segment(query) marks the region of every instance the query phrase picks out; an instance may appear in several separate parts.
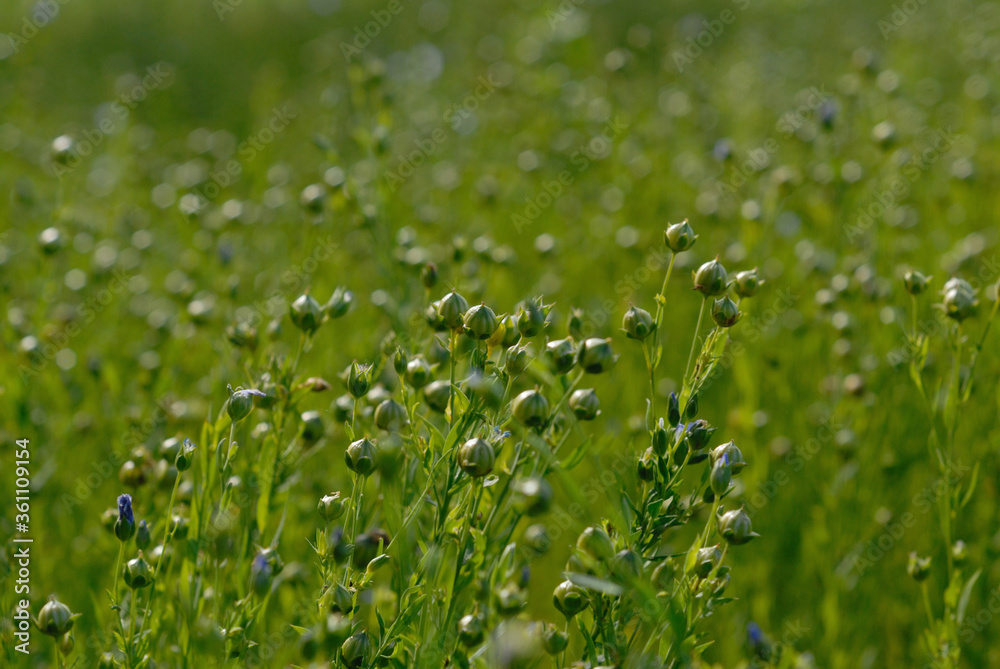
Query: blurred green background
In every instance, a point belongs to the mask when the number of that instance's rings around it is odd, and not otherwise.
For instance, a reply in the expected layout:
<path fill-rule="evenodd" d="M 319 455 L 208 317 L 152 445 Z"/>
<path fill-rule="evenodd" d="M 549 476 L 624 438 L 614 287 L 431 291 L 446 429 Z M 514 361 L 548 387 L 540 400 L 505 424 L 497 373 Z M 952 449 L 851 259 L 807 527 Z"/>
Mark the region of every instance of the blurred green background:
<path fill-rule="evenodd" d="M 662 229 L 686 216 L 702 238 L 680 261 L 685 272 L 717 253 L 731 270 L 759 267 L 768 283 L 734 331 L 725 373 L 702 397 L 702 415 L 739 443 L 751 464 L 741 478 L 760 540 L 731 553 L 733 602 L 711 621 L 712 659 L 729 668 L 744 657 L 745 624 L 752 620 L 828 668 L 923 667 L 919 637 L 926 624 L 918 587 L 904 573 L 909 551 L 935 556 L 932 591 L 942 591 L 943 551 L 935 515 L 920 502 L 937 480 L 926 449 L 929 424 L 907 374 L 901 320 L 910 318 L 900 276 L 912 266 L 943 280 L 956 272 L 984 288 L 999 279 L 997 212 L 1000 6 L 992 3 L 738 2 L 451 2 L 443 0 L 156 2 L 4 2 L 0 18 L 0 230 L 2 499 L 12 499 L 11 448 L 14 438 L 31 438 L 33 449 L 33 608 L 53 592 L 81 613 L 76 639 L 88 667 L 101 644 L 88 645 L 117 546 L 99 522 L 120 491 L 115 470 L 130 446 L 190 434 L 225 401 L 225 384 L 242 380 L 242 360 L 223 334 L 234 318 L 264 311 L 277 317 L 307 285 L 322 300 L 343 283 L 360 297 L 350 317 L 320 331 L 305 368 L 332 380 L 353 358 L 370 359 L 392 325 L 420 318 L 404 306 L 422 300 L 418 268 L 429 259 L 440 264 L 443 283 L 508 313 L 523 298 L 542 293 L 557 303 L 553 329 L 563 333 L 570 307 L 581 307 L 594 334 L 614 336 L 622 361 L 595 384 L 603 400 L 601 463 L 640 450 L 632 431 L 645 394 L 642 353 L 617 331 L 630 301 L 649 307 L 662 277 Z M 972 401 L 959 426 L 959 461 L 981 465 L 979 488 L 955 527 L 981 577 L 968 610 L 977 627 L 964 635 L 966 667 L 1000 666 L 999 628 L 988 606 L 1000 585 L 997 465 L 998 357 L 995 337 L 984 352 Z M 329 470 L 308 472 L 297 484 L 287 535 L 310 535 L 317 496 L 343 482 L 342 433 L 329 432 Z M 676 370 L 685 360 L 698 302 L 676 281 L 668 296 L 666 369 Z M 63 134 L 94 145 L 70 170 L 51 161 L 49 145 Z M 331 197 L 319 216 L 300 205 L 300 193 L 311 184 L 324 184 Z M 554 551 L 534 580 L 553 583 L 567 553 Z M 37 236 L 53 226 L 61 233 L 59 251 L 46 254 Z M 539 616 L 554 617 L 547 588 L 538 588 L 532 606 Z M 309 561 L 305 540 L 291 543 L 284 561 Z M 573 518 L 567 539 L 608 510 L 599 503 L 590 518 Z M 930 375 L 947 370 L 947 352 L 932 351 Z M 936 325 L 929 298 L 921 302 L 921 324 Z M 907 511 L 916 523 L 898 535 L 893 529 Z M 0 538 L 14 532 L 10 513 L 0 519 Z M 297 336 L 286 327 L 280 339 L 291 349 Z M 328 412 L 330 397 L 322 394 L 313 407 Z M 0 601 L 11 610 L 9 580 Z"/>

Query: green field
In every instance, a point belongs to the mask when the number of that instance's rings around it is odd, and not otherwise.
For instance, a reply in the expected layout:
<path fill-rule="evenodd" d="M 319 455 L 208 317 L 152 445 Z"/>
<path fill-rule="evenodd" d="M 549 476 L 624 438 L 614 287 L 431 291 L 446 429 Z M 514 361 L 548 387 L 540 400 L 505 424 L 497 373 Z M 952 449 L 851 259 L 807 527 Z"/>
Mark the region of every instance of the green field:
<path fill-rule="evenodd" d="M 0 667 L 445 667 L 984 668 L 1000 666 L 1000 449 L 997 334 L 1000 148 L 1000 4 L 960 2 L 531 2 L 464 4 L 448 0 L 143 2 L 16 0 L 0 6 L 0 533 Z"/>

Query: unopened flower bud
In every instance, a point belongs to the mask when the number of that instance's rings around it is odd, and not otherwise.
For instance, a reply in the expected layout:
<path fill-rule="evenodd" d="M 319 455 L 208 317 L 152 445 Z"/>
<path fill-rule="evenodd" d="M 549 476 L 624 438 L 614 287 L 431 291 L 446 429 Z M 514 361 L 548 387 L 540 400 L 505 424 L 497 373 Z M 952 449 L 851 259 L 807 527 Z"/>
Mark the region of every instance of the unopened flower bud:
<path fill-rule="evenodd" d="M 583 338 L 582 330 L 585 315 L 582 309 L 575 307 L 573 307 L 570 312 L 567 324 L 567 330 L 570 336 L 576 338 Z"/>
<path fill-rule="evenodd" d="M 728 491 L 731 484 L 732 477 L 732 473 L 727 456 L 723 455 L 724 456 L 714 462 L 710 475 L 710 484 L 712 492 L 717 496 L 721 497 Z"/>
<path fill-rule="evenodd" d="M 735 277 L 734 286 L 736 294 L 742 298 L 750 298 L 757 294 L 760 288 L 765 282 L 759 276 L 757 269 L 755 269 L 738 272 Z"/>
<path fill-rule="evenodd" d="M 409 424 L 409 420 L 406 408 L 401 404 L 391 399 L 387 399 L 379 404 L 376 408 L 374 414 L 374 421 L 377 427 L 384 430 L 392 432 L 398 431 Z"/>
<path fill-rule="evenodd" d="M 437 308 L 437 312 L 446 327 L 453 330 L 460 329 L 463 327 L 465 314 L 469 309 L 466 299 L 454 290 L 439 300 Z"/>
<path fill-rule="evenodd" d="M 469 308 L 465 314 L 463 321 L 465 334 L 475 340 L 481 341 L 489 339 L 498 329 L 499 323 L 495 314 L 489 307 L 484 304 L 480 304 Z"/>
<path fill-rule="evenodd" d="M 542 643 L 543 647 L 548 654 L 554 656 L 562 652 L 567 648 L 569 639 L 568 635 L 560 630 L 554 625 L 550 623 L 546 623 L 542 633 Z"/>
<path fill-rule="evenodd" d="M 323 422 L 321 413 L 318 411 L 308 411 L 301 414 L 302 428 L 302 436 L 303 440 L 309 443 L 315 443 L 325 435 L 325 427 Z"/>
<path fill-rule="evenodd" d="M 570 371 L 576 363 L 576 348 L 572 339 L 567 338 L 565 339 L 550 341 L 546 346 L 545 355 L 554 373 L 559 374 L 564 374 Z"/>
<path fill-rule="evenodd" d="M 687 440 L 693 450 L 700 450 L 707 446 L 712 436 L 717 428 L 710 426 L 704 419 L 698 419 L 688 426 Z"/>
<path fill-rule="evenodd" d="M 728 286 L 728 275 L 724 267 L 717 258 L 703 264 L 694 274 L 694 288 L 707 297 L 715 297 L 724 294 Z"/>
<path fill-rule="evenodd" d="M 520 340 L 521 336 L 518 330 L 516 321 L 513 316 L 507 315 L 502 318 L 497 332 L 489 342 L 491 346 L 500 346 L 504 348 L 509 348 L 517 344 Z M 494 341 L 499 334 L 500 336 L 499 341 Z"/>
<path fill-rule="evenodd" d="M 568 401 L 568 406 L 579 420 L 589 421 L 594 419 L 600 412 L 600 401 L 594 389 L 578 389 L 572 393 Z"/>
<path fill-rule="evenodd" d="M 344 501 L 341 497 L 340 492 L 335 492 L 323 496 L 318 503 L 318 511 L 320 515 L 325 521 L 330 522 L 334 521 L 343 514 L 345 505 Z"/>
<path fill-rule="evenodd" d="M 354 442 L 349 445 L 345 452 L 345 461 L 348 467 L 352 471 L 365 477 L 369 476 L 375 469 L 375 460 L 377 449 L 375 442 L 369 438 L 365 437 Z"/>
<path fill-rule="evenodd" d="M 919 557 L 916 552 L 911 552 L 908 559 L 907 572 L 915 581 L 920 582 L 925 580 L 930 575 L 931 557 Z"/>
<path fill-rule="evenodd" d="M 647 338 L 655 330 L 655 322 L 649 312 L 633 305 L 628 309 L 623 318 L 622 329 L 629 338 L 641 341 Z"/>
<path fill-rule="evenodd" d="M 420 276 L 422 285 L 428 290 L 432 289 L 438 282 L 439 273 L 437 265 L 431 261 L 421 267 Z"/>
<path fill-rule="evenodd" d="M 432 379 L 433 370 L 427 361 L 422 356 L 417 356 L 407 362 L 406 373 L 407 382 L 413 387 L 417 389 L 422 388 L 429 383 Z"/>
<path fill-rule="evenodd" d="M 910 270 L 904 276 L 904 285 L 907 292 L 911 295 L 916 296 L 925 292 L 929 284 L 930 278 L 918 271 Z"/>
<path fill-rule="evenodd" d="M 525 337 L 533 337 L 538 334 L 545 325 L 546 317 L 545 309 L 541 302 L 541 298 L 533 298 L 522 305 L 518 313 L 517 320 L 517 326 L 520 333 Z"/>
<path fill-rule="evenodd" d="M 327 317 L 332 320 L 337 319 L 343 316 L 349 311 L 354 299 L 354 293 L 343 286 L 339 286 L 334 291 L 330 299 L 324 307 L 324 311 Z"/>
<path fill-rule="evenodd" d="M 442 413 L 446 411 L 451 395 L 451 389 L 449 381 L 445 380 L 439 380 L 428 384 L 424 390 L 424 395 L 429 407 L 433 410 Z"/>
<path fill-rule="evenodd" d="M 647 482 L 651 482 L 655 479 L 656 465 L 656 456 L 653 448 L 648 448 L 640 458 L 637 463 L 637 474 L 640 480 Z"/>
<path fill-rule="evenodd" d="M 712 318 L 719 327 L 729 328 L 736 324 L 742 315 L 734 301 L 727 296 L 723 297 L 714 301 L 712 309 Z"/>
<path fill-rule="evenodd" d="M 397 348 L 393 356 L 393 369 L 401 379 L 405 374 L 408 362 L 406 355 L 401 348 Z"/>
<path fill-rule="evenodd" d="M 684 420 L 688 421 L 693 420 L 697 416 L 699 409 L 699 398 L 697 392 L 693 392 L 689 398 L 686 406 L 684 410 Z"/>
<path fill-rule="evenodd" d="M 470 614 L 461 618 L 458 624 L 458 637 L 460 642 L 465 646 L 469 648 L 479 645 L 483 641 L 484 635 L 483 622 L 480 616 Z"/>
<path fill-rule="evenodd" d="M 628 549 L 624 549 L 615 555 L 612 566 L 612 571 L 620 579 L 627 582 L 637 579 L 642 572 L 643 560 L 635 551 Z"/>
<path fill-rule="evenodd" d="M 459 450 L 459 464 L 463 471 L 473 478 L 480 478 L 490 473 L 494 467 L 495 457 L 492 446 L 484 440 L 479 438 L 473 438 L 465 442 Z"/>
<path fill-rule="evenodd" d="M 190 439 L 185 438 L 184 442 L 178 450 L 175 460 L 175 466 L 179 473 L 189 470 L 192 465 L 197 446 Z"/>
<path fill-rule="evenodd" d="M 569 580 L 560 583 L 555 589 L 553 593 L 553 604 L 566 618 L 571 618 L 588 608 L 589 602 L 586 591 Z"/>
<path fill-rule="evenodd" d="M 696 576 L 703 579 L 709 576 L 712 571 L 722 560 L 722 554 L 717 545 L 698 549 L 693 571 Z"/>
<path fill-rule="evenodd" d="M 669 226 L 664 233 L 664 240 L 667 247 L 676 254 L 687 250 L 691 248 L 698 237 L 694 232 L 687 219 L 683 221 Z"/>
<path fill-rule="evenodd" d="M 751 520 L 742 507 L 741 509 L 728 511 L 720 516 L 718 520 L 718 524 L 720 532 L 725 540 L 729 543 L 735 545 L 742 545 L 747 543 L 760 535 L 752 531 Z"/>
<path fill-rule="evenodd" d="M 348 372 L 348 381 L 347 385 L 349 393 L 356 399 L 363 397 L 367 394 L 371 387 L 371 378 L 373 366 L 369 364 L 360 364 L 356 361 L 353 361 Z"/>
<path fill-rule="evenodd" d="M 319 328 L 322 317 L 322 309 L 318 302 L 309 294 L 305 293 L 296 299 L 290 306 L 290 318 L 293 323 L 298 329 L 307 334 L 312 334 Z"/>
<path fill-rule="evenodd" d="M 610 370 L 614 365 L 617 359 L 612 347 L 610 339 L 591 338 L 584 341 L 580 344 L 577 355 L 577 362 L 587 373 L 598 374 Z"/>
<path fill-rule="evenodd" d="M 515 377 L 521 374 L 527 367 L 530 362 L 530 356 L 526 347 L 519 346 L 508 349 L 507 357 L 504 364 L 504 371 L 509 375 Z"/>
<path fill-rule="evenodd" d="M 233 422 L 239 422 L 248 416 L 254 408 L 254 397 L 264 397 L 266 393 L 253 389 L 245 389 L 239 388 L 234 391 L 231 386 L 227 386 L 230 392 L 227 408 L 227 412 Z"/>
<path fill-rule="evenodd" d="M 123 573 L 124 581 L 129 588 L 135 590 L 144 588 L 153 584 L 153 570 L 143 557 L 141 550 L 139 556 L 127 562 L 124 568 Z"/>
<path fill-rule="evenodd" d="M 41 609 L 35 621 L 37 627 L 44 634 L 57 638 L 66 634 L 73 628 L 75 620 L 82 614 L 73 614 L 70 608 L 53 597 Z"/>
<path fill-rule="evenodd" d="M 576 543 L 577 548 L 593 560 L 600 562 L 610 559 L 614 553 L 614 546 L 613 542 L 607 533 L 602 527 L 592 526 L 585 529 L 579 536 Z"/>
<path fill-rule="evenodd" d="M 132 506 L 132 497 L 128 494 L 122 494 L 117 499 L 119 516 L 114 525 L 114 532 L 117 538 L 123 543 L 131 539 L 135 532 L 135 524 Z"/>
<path fill-rule="evenodd" d="M 681 419 L 679 404 L 679 400 L 677 396 L 674 392 L 671 392 L 668 401 L 667 422 L 673 427 L 679 424 Z"/>
<path fill-rule="evenodd" d="M 733 475 L 737 474 L 747 466 L 742 453 L 740 449 L 736 446 L 734 441 L 730 441 L 714 448 L 711 454 L 713 461 L 718 461 L 725 456 L 728 460 Z"/>
<path fill-rule="evenodd" d="M 145 520 L 141 520 L 136 527 L 135 539 L 136 547 L 141 550 L 145 550 L 150 544 L 151 538 L 149 529 Z"/>
<path fill-rule="evenodd" d="M 362 631 L 348 638 L 341 647 L 341 660 L 348 669 L 357 669 L 367 665 L 372 652 L 371 642 L 366 632 Z"/>
<path fill-rule="evenodd" d="M 961 285 L 957 285 L 950 288 L 946 287 L 943 299 L 943 305 L 946 315 L 955 320 L 960 322 L 976 314 L 979 303 L 974 291 L 971 287 L 967 288 Z"/>
<path fill-rule="evenodd" d="M 64 656 L 71 654 L 75 646 L 75 638 L 72 632 L 68 632 L 62 636 L 59 641 L 59 651 Z"/>
<path fill-rule="evenodd" d="M 548 420 L 549 404 L 546 398 L 537 390 L 525 390 L 513 399 L 512 408 L 514 417 L 521 423 L 527 427 L 540 428 L 544 426 Z"/>
<path fill-rule="evenodd" d="M 540 515 L 548 511 L 552 503 L 553 493 L 551 486 L 545 479 L 538 477 L 532 477 L 519 480 L 513 485 L 515 507 L 521 512 L 533 517 Z"/>

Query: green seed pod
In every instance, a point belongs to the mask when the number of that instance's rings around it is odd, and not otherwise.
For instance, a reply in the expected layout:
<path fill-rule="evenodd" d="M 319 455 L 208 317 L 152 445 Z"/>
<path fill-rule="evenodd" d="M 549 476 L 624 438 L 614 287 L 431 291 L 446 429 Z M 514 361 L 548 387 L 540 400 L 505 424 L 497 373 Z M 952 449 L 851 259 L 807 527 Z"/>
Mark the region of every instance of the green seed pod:
<path fill-rule="evenodd" d="M 556 626 L 550 623 L 546 623 L 542 633 L 542 643 L 543 647 L 548 654 L 554 656 L 563 651 L 567 648 L 569 639 L 567 634 L 558 629 Z"/>
<path fill-rule="evenodd" d="M 683 221 L 669 226 L 664 233 L 664 241 L 666 246 L 675 253 L 679 253 L 690 249 L 694 244 L 698 237 L 694 232 L 687 219 Z"/>
<path fill-rule="evenodd" d="M 61 165 L 67 165 L 74 155 L 75 149 L 75 141 L 68 135 L 60 135 L 54 139 L 50 145 L 50 155 L 53 161 Z"/>
<path fill-rule="evenodd" d="M 325 315 L 331 320 L 340 318 L 346 314 L 350 309 L 353 303 L 354 297 L 353 292 L 343 286 L 339 286 L 334 291 L 330 299 L 324 307 Z"/>
<path fill-rule="evenodd" d="M 324 592 L 324 599 L 330 613 L 339 613 L 345 615 L 350 614 L 354 609 L 354 597 L 351 591 L 343 585 L 339 583 Z"/>
<path fill-rule="evenodd" d="M 594 389 L 578 389 L 572 393 L 568 401 L 568 405 L 578 419 L 584 421 L 594 420 L 600 412 L 600 401 Z"/>
<path fill-rule="evenodd" d="M 572 339 L 567 338 L 565 339 L 550 341 L 546 346 L 545 354 L 548 362 L 554 373 L 559 374 L 564 374 L 570 371 L 576 363 L 576 348 Z"/>
<path fill-rule="evenodd" d="M 345 394 L 338 397 L 331 406 L 331 410 L 336 421 L 344 423 L 352 419 L 355 400 L 350 394 Z"/>
<path fill-rule="evenodd" d="M 662 417 L 658 424 L 653 430 L 651 442 L 651 446 L 653 450 L 658 456 L 662 457 L 666 454 L 670 441 L 670 436 L 666 428 L 663 423 Z"/>
<path fill-rule="evenodd" d="M 345 507 L 345 503 L 339 491 L 322 496 L 318 504 L 318 511 L 320 515 L 325 521 L 330 522 L 334 521 L 344 513 Z"/>
<path fill-rule="evenodd" d="M 465 314 L 463 319 L 464 331 L 466 335 L 475 340 L 479 341 L 483 341 L 491 338 L 497 330 L 499 326 L 498 320 L 495 314 L 489 307 L 484 304 L 480 304 L 469 308 Z"/>
<path fill-rule="evenodd" d="M 720 445 L 713 449 L 711 453 L 713 461 L 717 461 L 724 457 L 728 458 L 728 461 L 733 475 L 737 474 L 747 466 L 741 450 L 736 446 L 734 440 Z"/>
<path fill-rule="evenodd" d="M 589 599 L 585 590 L 568 580 L 565 580 L 556 587 L 553 594 L 553 604 L 566 618 L 571 618 L 585 610 L 589 604 Z"/>
<path fill-rule="evenodd" d="M 480 478 L 492 472 L 495 460 L 494 450 L 490 444 L 481 438 L 473 438 L 465 442 L 460 449 L 459 456 L 459 463 L 463 471 L 473 478 Z"/>
<path fill-rule="evenodd" d="M 652 482 L 655 478 L 657 465 L 655 452 L 652 448 L 648 448 L 639 459 L 637 463 L 637 474 L 640 480 L 647 482 Z"/>
<path fill-rule="evenodd" d="M 691 394 L 684 411 L 684 420 L 689 421 L 693 420 L 697 415 L 699 408 L 699 402 L 698 393 L 695 392 Z"/>
<path fill-rule="evenodd" d="M 539 523 L 528 526 L 522 537 L 522 543 L 536 555 L 544 555 L 551 548 L 552 542 L 545 526 Z"/>
<path fill-rule="evenodd" d="M 376 408 L 374 414 L 374 420 L 377 427 L 384 430 L 392 432 L 398 431 L 410 423 L 405 406 L 391 399 L 389 399 L 380 403 Z"/>
<path fill-rule="evenodd" d="M 612 572 L 623 582 L 628 583 L 638 579 L 642 572 L 643 560 L 636 552 L 629 549 L 624 549 L 615 555 L 612 565 Z"/>
<path fill-rule="evenodd" d="M 964 564 L 968 558 L 968 547 L 965 542 L 961 540 L 957 540 L 951 548 L 953 560 L 959 565 Z"/>
<path fill-rule="evenodd" d="M 41 609 L 35 621 L 36 626 L 44 634 L 57 638 L 66 634 L 73 628 L 75 620 L 82 614 L 75 614 L 64 604 L 60 602 L 53 596 Z"/>
<path fill-rule="evenodd" d="M 422 388 L 430 382 L 433 376 L 433 372 L 432 368 L 426 360 L 420 356 L 416 356 L 407 363 L 406 372 L 407 381 L 413 388 L 418 389 Z"/>
<path fill-rule="evenodd" d="M 549 409 L 549 404 L 546 398 L 537 389 L 523 391 L 512 401 L 512 411 L 514 416 L 521 424 L 531 428 L 541 428 L 547 423 Z"/>
<path fill-rule="evenodd" d="M 341 660 L 348 669 L 357 669 L 366 665 L 368 662 L 372 653 L 371 642 L 366 632 L 360 632 L 348 638 L 341 647 Z"/>
<path fill-rule="evenodd" d="M 353 361 L 348 372 L 348 380 L 347 387 L 350 394 L 356 399 L 364 397 L 371 388 L 371 378 L 373 367 L 371 364 L 360 364 L 356 361 Z"/>
<path fill-rule="evenodd" d="M 552 503 L 553 491 L 550 484 L 544 479 L 539 477 L 532 477 L 516 481 L 513 486 L 515 507 L 521 512 L 533 517 L 538 516 L 548 511 Z"/>
<path fill-rule="evenodd" d="M 509 617 L 517 614 L 524 609 L 527 603 L 527 592 L 516 583 L 508 583 L 496 590 L 496 609 L 502 616 Z"/>
<path fill-rule="evenodd" d="M 598 374 L 610 370 L 614 365 L 617 359 L 612 347 L 610 338 L 606 339 L 592 338 L 584 341 L 580 344 L 577 355 L 577 362 L 584 371 L 591 374 Z"/>
<path fill-rule="evenodd" d="M 719 327 L 729 328 L 736 324 L 740 319 L 742 315 L 735 302 L 726 296 L 714 301 L 712 309 L 712 318 Z"/>
<path fill-rule="evenodd" d="M 227 386 L 230 395 L 227 406 L 227 412 L 233 422 L 239 422 L 248 416 L 252 411 L 254 407 L 254 397 L 263 397 L 266 395 L 259 390 L 238 388 L 234 391 L 231 386 Z"/>
<path fill-rule="evenodd" d="M 714 462 L 710 475 L 710 486 L 713 493 L 717 496 L 721 497 L 729 490 L 732 478 L 732 473 L 727 456 L 724 455 Z"/>
<path fill-rule="evenodd" d="M 186 438 L 181 446 L 178 450 L 174 461 L 176 469 L 180 472 L 187 471 L 191 467 L 196 450 L 196 445 L 191 440 Z"/>
<path fill-rule="evenodd" d="M 688 428 L 687 440 L 692 449 L 697 451 L 707 446 L 717 428 L 711 426 L 702 418 L 691 423 Z"/>
<path fill-rule="evenodd" d="M 141 520 L 136 527 L 135 540 L 136 545 L 139 550 L 144 550 L 149 546 L 151 539 L 149 528 L 145 520 Z"/>
<path fill-rule="evenodd" d="M 679 404 L 679 400 L 677 396 L 674 392 L 671 392 L 668 401 L 668 409 L 667 420 L 671 427 L 675 427 L 680 423 L 681 419 Z"/>
<path fill-rule="evenodd" d="M 916 552 L 910 552 L 907 565 L 907 572 L 915 581 L 920 582 L 924 581 L 930 574 L 931 557 L 919 557 Z"/>
<path fill-rule="evenodd" d="M 393 356 L 393 368 L 396 373 L 401 379 L 404 377 L 408 363 L 408 359 L 402 349 L 397 347 Z"/>
<path fill-rule="evenodd" d="M 443 413 L 447 410 L 451 392 L 450 382 L 446 380 L 441 380 L 430 383 L 424 390 L 424 395 L 429 407 L 436 412 Z"/>
<path fill-rule="evenodd" d="M 579 536 L 576 543 L 577 548 L 587 556 L 592 559 L 599 562 L 603 562 L 611 558 L 614 554 L 614 543 L 603 528 L 595 526 L 591 526 L 586 528 Z"/>
<path fill-rule="evenodd" d="M 354 442 L 349 445 L 345 452 L 345 462 L 350 470 L 364 477 L 368 476 L 375 471 L 375 460 L 377 452 L 377 443 L 367 437 Z"/>
<path fill-rule="evenodd" d="M 297 298 L 290 306 L 290 318 L 293 323 L 298 329 L 307 334 L 312 334 L 319 328 L 322 318 L 322 309 L 318 302 L 307 293 Z"/>
<path fill-rule="evenodd" d="M 622 329 L 629 338 L 641 341 L 645 339 L 655 331 L 655 322 L 649 312 L 633 305 L 628 309 L 623 318 Z"/>
<path fill-rule="evenodd" d="M 478 615 L 468 614 L 461 618 L 458 624 L 458 639 L 465 647 L 470 648 L 478 645 L 483 641 L 484 635 L 483 619 Z"/>
<path fill-rule="evenodd" d="M 138 557 L 127 562 L 123 570 L 124 581 L 129 588 L 135 590 L 144 588 L 153 584 L 153 570 L 150 566 L 144 559 L 141 550 Z"/>
<path fill-rule="evenodd" d="M 425 289 L 430 290 L 437 284 L 439 275 L 438 268 L 436 264 L 432 262 L 428 262 L 422 266 L 420 273 L 421 282 Z"/>
<path fill-rule="evenodd" d="M 713 569 L 721 562 L 722 554 L 717 545 L 699 549 L 696 556 L 696 561 L 693 570 L 696 576 L 703 579 L 709 576 Z"/>
<path fill-rule="evenodd" d="M 751 520 L 742 507 L 741 509 L 728 511 L 720 516 L 718 520 L 718 524 L 720 532 L 725 540 L 732 545 L 742 545 L 747 543 L 760 535 L 752 531 Z"/>
<path fill-rule="evenodd" d="M 506 349 L 517 344 L 520 340 L 520 333 L 518 332 L 516 323 L 513 317 L 507 315 L 499 319 L 498 327 L 492 336 L 488 340 L 489 347 L 501 347 Z"/>
<path fill-rule="evenodd" d="M 325 187 L 321 184 L 311 184 L 302 190 L 299 197 L 300 204 L 304 209 L 313 214 L 318 214 L 322 213 L 327 193 Z"/>
<path fill-rule="evenodd" d="M 325 426 L 323 422 L 321 413 L 318 411 L 308 411 L 301 414 L 301 420 L 303 424 L 302 436 L 305 441 L 311 443 L 315 443 L 325 435 Z"/>
<path fill-rule="evenodd" d="M 515 377 L 521 374 L 526 369 L 529 364 L 531 359 L 527 347 L 520 346 L 509 349 L 507 355 L 504 365 L 504 371 L 510 376 Z"/>
<path fill-rule="evenodd" d="M 757 294 L 760 288 L 766 282 L 760 279 L 757 268 L 753 268 L 755 269 L 738 272 L 735 277 L 734 285 L 736 294 L 742 298 L 750 298 Z"/>
<path fill-rule="evenodd" d="M 523 303 L 518 312 L 517 321 L 517 326 L 520 333 L 525 337 L 534 337 L 544 328 L 546 320 L 546 311 L 541 302 L 541 298 L 533 298 Z"/>
<path fill-rule="evenodd" d="M 448 328 L 444 321 L 440 316 L 438 311 L 441 301 L 439 300 L 428 305 L 424 311 L 424 319 L 434 332 L 442 332 L 447 330 Z"/>
<path fill-rule="evenodd" d="M 454 290 L 439 300 L 437 308 L 437 313 L 447 328 L 454 330 L 462 329 L 464 322 L 464 317 L 469 308 L 466 299 Z"/>
<path fill-rule="evenodd" d="M 716 297 L 725 293 L 728 286 L 728 275 L 724 267 L 719 261 L 718 256 L 715 259 L 705 263 L 694 273 L 694 289 L 700 292 L 707 297 Z"/>
<path fill-rule="evenodd" d="M 943 307 L 947 316 L 960 322 L 976 314 L 979 303 L 974 291 L 965 281 L 959 283 L 954 279 L 948 283 L 955 282 L 950 289 L 946 283 L 943 301 Z"/>

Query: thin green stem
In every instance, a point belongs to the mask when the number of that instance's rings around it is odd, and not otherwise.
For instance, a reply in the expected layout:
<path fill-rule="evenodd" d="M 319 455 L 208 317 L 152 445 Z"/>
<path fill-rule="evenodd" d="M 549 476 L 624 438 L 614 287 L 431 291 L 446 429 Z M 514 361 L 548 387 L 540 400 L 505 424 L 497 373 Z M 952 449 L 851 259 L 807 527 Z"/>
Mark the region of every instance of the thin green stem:
<path fill-rule="evenodd" d="M 685 369 L 684 379 L 686 380 L 690 372 L 690 369 L 697 343 L 700 328 L 700 324 L 703 318 L 705 307 L 708 299 L 706 296 L 702 301 L 694 333 L 687 363 Z"/>
<path fill-rule="evenodd" d="M 116 603 L 118 603 L 118 592 L 117 588 L 119 575 L 121 571 L 121 565 L 125 548 L 125 542 L 120 542 L 120 547 L 114 572 L 114 580 L 113 593 Z"/>

